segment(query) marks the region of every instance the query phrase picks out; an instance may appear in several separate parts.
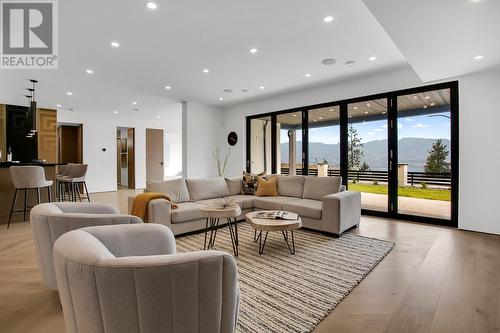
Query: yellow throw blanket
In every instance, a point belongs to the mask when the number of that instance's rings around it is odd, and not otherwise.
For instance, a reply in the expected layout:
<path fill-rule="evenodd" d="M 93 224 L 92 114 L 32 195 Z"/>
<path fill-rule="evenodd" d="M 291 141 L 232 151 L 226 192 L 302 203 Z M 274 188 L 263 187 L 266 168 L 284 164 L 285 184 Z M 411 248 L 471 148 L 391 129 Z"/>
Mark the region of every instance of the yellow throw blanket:
<path fill-rule="evenodd" d="M 165 199 L 171 203 L 171 209 L 175 209 L 179 207 L 173 202 L 169 196 L 162 193 L 152 192 L 147 192 L 137 195 L 135 198 L 132 207 L 131 214 L 140 218 L 147 223 L 147 217 L 148 205 L 151 200 L 158 199 Z"/>

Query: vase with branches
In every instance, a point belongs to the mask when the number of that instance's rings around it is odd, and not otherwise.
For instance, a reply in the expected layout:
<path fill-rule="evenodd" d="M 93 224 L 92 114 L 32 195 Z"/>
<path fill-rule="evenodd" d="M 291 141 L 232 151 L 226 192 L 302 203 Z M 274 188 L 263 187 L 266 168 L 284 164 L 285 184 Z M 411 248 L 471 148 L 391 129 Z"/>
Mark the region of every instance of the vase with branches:
<path fill-rule="evenodd" d="M 228 148 L 227 152 L 223 158 L 222 157 L 222 153 L 219 148 L 220 147 L 216 147 L 215 151 L 213 152 L 213 156 L 216 161 L 218 174 L 222 177 L 224 175 L 231 152 L 231 147 Z"/>

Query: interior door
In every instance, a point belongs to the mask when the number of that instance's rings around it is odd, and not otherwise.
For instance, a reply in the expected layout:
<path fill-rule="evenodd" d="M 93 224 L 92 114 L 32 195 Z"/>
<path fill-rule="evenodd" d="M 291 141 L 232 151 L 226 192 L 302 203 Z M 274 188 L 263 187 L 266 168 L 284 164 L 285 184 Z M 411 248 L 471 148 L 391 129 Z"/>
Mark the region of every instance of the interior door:
<path fill-rule="evenodd" d="M 146 181 L 159 181 L 164 179 L 164 156 L 163 137 L 164 137 L 162 129 L 146 129 Z"/>

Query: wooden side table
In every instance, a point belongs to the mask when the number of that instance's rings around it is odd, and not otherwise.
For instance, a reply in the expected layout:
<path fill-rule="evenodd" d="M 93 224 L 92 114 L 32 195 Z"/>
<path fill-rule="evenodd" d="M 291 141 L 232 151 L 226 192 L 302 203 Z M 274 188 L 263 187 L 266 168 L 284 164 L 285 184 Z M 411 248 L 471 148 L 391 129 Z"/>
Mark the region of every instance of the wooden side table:
<path fill-rule="evenodd" d="M 259 241 L 259 254 L 263 254 L 269 230 L 270 231 L 281 231 L 283 235 L 285 241 L 291 254 L 295 254 L 295 247 L 294 236 L 293 231 L 302 227 L 302 223 L 300 215 L 297 220 L 264 219 L 254 218 L 258 211 L 250 212 L 251 213 L 246 214 L 246 219 L 254 229 L 254 242 Z M 288 232 L 290 231 L 291 237 L 291 245 L 289 241 L 290 238 Z M 263 230 L 266 232 L 263 239 Z M 259 233 L 257 237 L 257 232 Z"/>
<path fill-rule="evenodd" d="M 205 233 L 204 242 L 204 250 L 212 248 L 215 244 L 217 232 L 219 228 L 219 223 L 220 219 L 226 218 L 231 238 L 234 255 L 238 257 L 238 234 L 237 227 L 236 218 L 241 215 L 241 209 L 239 205 L 236 205 L 224 208 L 218 208 L 212 205 L 208 205 L 200 208 L 200 210 L 206 219 Z M 210 232 L 210 235 L 207 246 L 207 233 Z"/>

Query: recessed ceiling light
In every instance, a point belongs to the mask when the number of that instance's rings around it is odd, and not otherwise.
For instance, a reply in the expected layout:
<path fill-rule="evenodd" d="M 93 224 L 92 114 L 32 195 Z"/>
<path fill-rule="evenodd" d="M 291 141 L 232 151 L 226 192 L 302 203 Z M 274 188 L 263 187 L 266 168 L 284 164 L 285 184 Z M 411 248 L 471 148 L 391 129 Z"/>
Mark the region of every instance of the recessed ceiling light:
<path fill-rule="evenodd" d="M 219 101 L 223 101 L 225 99 L 223 97 L 219 97 Z"/>
<path fill-rule="evenodd" d="M 363 113 L 367 114 L 370 112 L 366 111 Z"/>
<path fill-rule="evenodd" d="M 70 91 L 69 90 L 66 94 L 69 96 L 72 96 L 74 94 Z"/>
<path fill-rule="evenodd" d="M 61 106 L 61 104 L 57 104 L 56 107 L 60 108 Z"/>
<path fill-rule="evenodd" d="M 324 65 L 332 65 L 336 63 L 336 59 L 330 58 L 326 58 L 328 59 L 324 59 L 320 62 Z"/>
<path fill-rule="evenodd" d="M 480 60 L 484 58 L 484 56 L 482 55 L 478 55 L 473 58 L 476 60 Z"/>
<path fill-rule="evenodd" d="M 135 102 L 132 102 L 133 105 L 137 105 L 137 102 L 133 101 Z"/>
<path fill-rule="evenodd" d="M 314 122 L 317 122 L 317 119 L 314 119 Z"/>
<path fill-rule="evenodd" d="M 330 107 L 329 111 L 332 112 L 335 110 L 331 108 Z"/>
<path fill-rule="evenodd" d="M 91 69 L 87 69 L 86 72 L 88 74 L 92 74 L 95 72 Z"/>
<path fill-rule="evenodd" d="M 369 56 L 369 61 L 374 61 L 378 58 L 375 56 L 371 56 L 370 58 Z"/>
<path fill-rule="evenodd" d="M 112 41 L 110 44 L 112 47 L 117 48 L 120 46 L 119 42 L 115 41 Z"/>
<path fill-rule="evenodd" d="M 171 90 L 171 86 L 165 86 L 166 91 L 167 90 Z"/>
<path fill-rule="evenodd" d="M 327 23 L 332 22 L 334 20 L 333 16 L 327 16 L 325 17 L 324 17 L 323 21 Z"/>
<path fill-rule="evenodd" d="M 311 77 L 311 74 L 310 73 L 306 73 L 305 76 L 307 78 Z"/>
<path fill-rule="evenodd" d="M 208 69 L 203 69 L 203 73 L 208 73 L 211 71 Z"/>
<path fill-rule="evenodd" d="M 150 1 L 146 3 L 147 8 L 152 10 L 157 9 L 158 6 L 157 3 Z"/>
<path fill-rule="evenodd" d="M 370 103 L 366 103 L 367 108 L 368 107 L 371 107 L 371 104 Z"/>
<path fill-rule="evenodd" d="M 423 108 L 426 109 L 429 107 L 426 105 L 424 105 Z"/>
<path fill-rule="evenodd" d="M 425 96 L 425 99 L 430 99 L 430 96 Z"/>
<path fill-rule="evenodd" d="M 434 106 L 436 104 L 433 102 L 429 104 L 432 106 Z"/>
<path fill-rule="evenodd" d="M 386 111 L 385 111 L 383 112 L 382 113 L 382 114 L 386 114 Z"/>
<path fill-rule="evenodd" d="M 259 86 L 260 91 L 261 90 L 265 89 L 265 87 L 263 86 Z"/>
<path fill-rule="evenodd" d="M 348 67 L 354 67 L 356 65 L 356 61 L 352 60 L 345 62 L 345 65 Z"/>
<path fill-rule="evenodd" d="M 249 91 L 249 89 L 242 89 L 241 92 L 246 93 L 250 92 Z"/>
<path fill-rule="evenodd" d="M 322 120 L 324 118 L 320 117 L 319 116 L 319 120 Z"/>
<path fill-rule="evenodd" d="M 225 93 L 231 93 L 235 92 L 231 89 L 228 88 L 223 90 Z"/>
<path fill-rule="evenodd" d="M 259 51 L 258 50 L 257 48 L 250 48 L 250 53 L 255 54 Z"/>
<path fill-rule="evenodd" d="M 416 99 L 414 100 L 418 99 L 418 97 L 416 94 L 414 97 L 413 95 L 413 99 Z"/>
<path fill-rule="evenodd" d="M 354 106 L 354 109 L 357 110 L 359 108 L 356 106 Z"/>
<path fill-rule="evenodd" d="M 352 115 L 348 115 L 348 118 L 352 118 L 353 116 Z"/>
<path fill-rule="evenodd" d="M 116 111 L 113 111 L 114 114 L 118 114 L 118 111 L 114 110 Z"/>
<path fill-rule="evenodd" d="M 298 116 L 296 114 L 292 114 L 293 118 L 294 117 Z"/>

